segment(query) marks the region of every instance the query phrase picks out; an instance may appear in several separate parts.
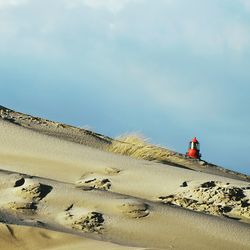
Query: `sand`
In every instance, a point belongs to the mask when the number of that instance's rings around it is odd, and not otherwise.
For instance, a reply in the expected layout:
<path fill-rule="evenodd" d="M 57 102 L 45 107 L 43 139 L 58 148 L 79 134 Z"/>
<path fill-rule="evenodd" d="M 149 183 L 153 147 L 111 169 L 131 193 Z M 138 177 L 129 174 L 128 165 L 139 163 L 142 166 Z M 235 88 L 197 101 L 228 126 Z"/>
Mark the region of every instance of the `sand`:
<path fill-rule="evenodd" d="M 248 176 L 233 172 L 220 168 L 213 168 L 207 171 L 202 164 L 195 162 L 193 168 L 189 159 L 183 158 L 191 167 L 176 162 L 176 164 L 153 160 L 143 159 L 135 159 L 129 156 L 112 153 L 112 144 L 121 142 L 104 136 L 83 131 L 77 128 L 71 127 L 75 138 L 79 135 L 80 140 L 74 139 L 65 124 L 63 135 L 56 134 L 56 127 L 49 121 L 35 128 L 33 119 L 41 122 L 40 118 L 30 118 L 25 125 L 18 123 L 18 118 L 6 119 L 6 109 L 2 109 L 0 123 L 0 218 L 1 222 L 0 233 L 0 249 L 7 249 L 250 249 L 250 185 Z M 53 126 L 53 133 L 41 132 L 40 126 L 45 126 L 48 131 Z M 10 111 L 18 117 L 26 116 Z M 152 158 L 156 157 L 152 152 Z"/>

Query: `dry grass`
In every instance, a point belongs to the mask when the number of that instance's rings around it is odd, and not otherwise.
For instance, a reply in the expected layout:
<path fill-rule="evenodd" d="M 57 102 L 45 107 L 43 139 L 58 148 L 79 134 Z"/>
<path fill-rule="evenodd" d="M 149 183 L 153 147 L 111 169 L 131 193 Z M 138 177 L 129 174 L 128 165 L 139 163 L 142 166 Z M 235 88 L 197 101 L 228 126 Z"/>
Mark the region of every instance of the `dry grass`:
<path fill-rule="evenodd" d="M 148 140 L 137 134 L 130 134 L 132 135 L 128 135 L 122 136 L 113 141 L 109 148 L 109 151 L 115 153 L 130 156 L 138 159 L 142 159 L 151 161 L 155 160 L 160 161 L 162 161 L 169 157 L 169 156 L 175 154 L 172 151 L 165 149 L 159 147 L 148 143 Z"/>

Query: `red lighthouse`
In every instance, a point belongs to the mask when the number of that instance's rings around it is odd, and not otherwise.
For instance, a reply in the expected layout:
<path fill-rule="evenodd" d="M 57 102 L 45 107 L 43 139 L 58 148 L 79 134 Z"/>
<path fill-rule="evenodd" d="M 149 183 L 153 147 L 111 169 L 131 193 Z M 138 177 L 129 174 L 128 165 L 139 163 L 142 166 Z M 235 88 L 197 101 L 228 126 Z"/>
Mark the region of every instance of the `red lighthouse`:
<path fill-rule="evenodd" d="M 200 151 L 200 145 L 196 137 L 195 136 L 192 140 L 191 142 L 190 140 L 188 151 L 186 154 L 188 156 L 192 158 L 199 159 L 200 159 L 201 156 Z"/>

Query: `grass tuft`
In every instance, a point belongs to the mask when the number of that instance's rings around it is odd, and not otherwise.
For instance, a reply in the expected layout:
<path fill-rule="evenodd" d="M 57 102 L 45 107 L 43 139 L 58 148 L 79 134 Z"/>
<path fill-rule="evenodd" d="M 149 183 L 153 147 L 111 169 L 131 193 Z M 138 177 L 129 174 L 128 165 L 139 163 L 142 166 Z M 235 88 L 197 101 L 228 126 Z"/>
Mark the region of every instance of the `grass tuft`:
<path fill-rule="evenodd" d="M 131 134 L 129 135 L 122 136 L 113 141 L 112 143 L 109 147 L 109 151 L 115 153 L 130 156 L 138 159 L 142 159 L 152 161 L 156 160 L 159 161 L 165 160 L 168 157 L 173 154 L 173 152 L 169 150 L 161 148 L 157 146 L 150 144 L 147 139 L 146 139 L 140 135 L 136 134 Z"/>

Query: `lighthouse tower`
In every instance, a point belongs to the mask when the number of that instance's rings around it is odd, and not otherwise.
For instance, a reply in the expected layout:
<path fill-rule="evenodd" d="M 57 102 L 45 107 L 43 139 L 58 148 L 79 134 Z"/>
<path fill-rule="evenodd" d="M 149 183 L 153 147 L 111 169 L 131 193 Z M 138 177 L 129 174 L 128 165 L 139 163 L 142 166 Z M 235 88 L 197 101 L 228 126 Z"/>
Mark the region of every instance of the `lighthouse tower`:
<path fill-rule="evenodd" d="M 188 153 L 187 151 L 186 155 L 188 156 L 195 159 L 199 159 L 201 158 L 200 149 L 200 145 L 196 137 L 194 137 L 189 143 Z"/>

